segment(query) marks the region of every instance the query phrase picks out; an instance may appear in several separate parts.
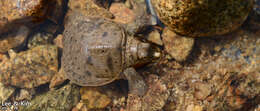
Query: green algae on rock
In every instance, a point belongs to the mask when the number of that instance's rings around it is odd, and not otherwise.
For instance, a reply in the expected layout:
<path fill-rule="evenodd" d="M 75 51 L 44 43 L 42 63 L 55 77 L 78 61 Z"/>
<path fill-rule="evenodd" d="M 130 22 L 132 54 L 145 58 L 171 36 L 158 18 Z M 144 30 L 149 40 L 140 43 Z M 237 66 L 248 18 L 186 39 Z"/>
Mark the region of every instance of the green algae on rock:
<path fill-rule="evenodd" d="M 253 0 L 151 0 L 154 7 L 160 20 L 178 34 L 193 37 L 210 36 L 217 35 L 221 35 L 232 31 L 236 29 L 241 26 L 241 25 L 246 19 L 249 13 L 253 7 Z"/>
<path fill-rule="evenodd" d="M 27 51 L 16 53 L 10 49 L 9 53 L 10 59 L 4 59 L 2 63 L 0 65 L 0 80 L 3 84 L 15 86 L 21 88 L 33 88 L 38 86 L 49 82 L 54 74 L 56 74 L 58 69 L 58 49 L 56 46 L 50 45 L 41 45 L 43 46 L 38 46 Z"/>
<path fill-rule="evenodd" d="M 50 91 L 46 93 L 36 96 L 33 100 L 29 102 L 31 104 L 27 106 L 21 106 L 19 110 L 24 111 L 71 111 L 72 107 L 76 105 L 79 101 L 80 99 L 79 86 L 69 84 L 59 89 Z"/>

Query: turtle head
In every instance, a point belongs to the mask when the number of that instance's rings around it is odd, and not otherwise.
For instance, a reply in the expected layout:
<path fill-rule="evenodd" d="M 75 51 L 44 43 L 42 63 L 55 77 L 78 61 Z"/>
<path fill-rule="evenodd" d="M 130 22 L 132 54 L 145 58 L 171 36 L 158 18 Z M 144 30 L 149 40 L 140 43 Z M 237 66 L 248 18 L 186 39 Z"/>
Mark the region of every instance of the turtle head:
<path fill-rule="evenodd" d="M 126 47 L 125 58 L 125 62 L 127 66 L 127 67 L 132 66 L 137 64 L 141 64 L 145 63 L 150 62 L 153 60 L 160 58 L 161 54 L 159 47 L 156 47 L 156 46 L 149 43 L 146 43 L 134 38 L 135 37 L 128 37 L 127 40 Z"/>

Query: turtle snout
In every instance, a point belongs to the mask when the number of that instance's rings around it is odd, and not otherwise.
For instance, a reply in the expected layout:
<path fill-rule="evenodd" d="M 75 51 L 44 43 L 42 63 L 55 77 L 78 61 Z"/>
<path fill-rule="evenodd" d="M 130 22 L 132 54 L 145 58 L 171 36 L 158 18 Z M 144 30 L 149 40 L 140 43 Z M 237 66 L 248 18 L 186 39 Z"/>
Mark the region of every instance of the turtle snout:
<path fill-rule="evenodd" d="M 138 57 L 139 59 L 148 58 L 159 58 L 161 55 L 160 51 L 156 48 L 151 45 L 152 44 L 146 43 L 140 43 L 138 46 L 138 50 L 137 54 L 138 52 Z"/>

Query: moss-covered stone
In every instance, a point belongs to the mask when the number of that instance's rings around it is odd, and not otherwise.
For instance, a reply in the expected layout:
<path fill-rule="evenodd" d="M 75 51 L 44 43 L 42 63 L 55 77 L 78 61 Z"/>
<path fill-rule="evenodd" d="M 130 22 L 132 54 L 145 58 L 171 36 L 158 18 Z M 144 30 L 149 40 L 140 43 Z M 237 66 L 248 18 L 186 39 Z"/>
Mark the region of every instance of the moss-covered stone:
<path fill-rule="evenodd" d="M 29 50 L 18 53 L 13 52 L 15 51 L 10 50 L 9 53 L 10 59 L 6 59 L 1 63 L 0 64 L 0 80 L 3 84 L 8 85 L 10 85 L 21 88 L 32 88 L 37 87 L 43 84 L 49 83 L 54 74 L 58 73 L 58 49 L 56 46 L 50 45 L 42 45 L 36 47 Z"/>
<path fill-rule="evenodd" d="M 50 91 L 44 94 L 37 96 L 31 101 L 29 102 L 30 104 L 26 106 L 21 106 L 19 110 L 24 111 L 70 111 L 74 105 L 75 106 L 78 103 L 80 98 L 79 87 L 75 85 L 67 85 L 59 89 Z"/>

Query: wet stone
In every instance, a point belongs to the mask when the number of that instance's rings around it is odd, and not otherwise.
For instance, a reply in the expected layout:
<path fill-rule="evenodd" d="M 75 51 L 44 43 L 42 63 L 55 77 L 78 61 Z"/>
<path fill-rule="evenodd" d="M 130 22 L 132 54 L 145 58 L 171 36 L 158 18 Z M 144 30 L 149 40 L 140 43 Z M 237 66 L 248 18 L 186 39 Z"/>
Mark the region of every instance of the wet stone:
<path fill-rule="evenodd" d="M 181 36 L 175 33 L 168 28 L 165 28 L 163 31 L 162 37 L 166 52 L 170 54 L 171 56 L 172 57 L 178 61 L 185 61 L 186 59 L 189 55 L 193 47 L 194 43 L 194 38 L 184 37 L 186 36 Z"/>
<path fill-rule="evenodd" d="M 86 107 L 86 103 L 85 105 L 81 100 L 72 110 L 73 111 L 88 111 L 88 108 Z"/>
<path fill-rule="evenodd" d="M 109 105 L 111 103 L 111 99 L 105 94 L 101 92 L 96 88 L 86 87 L 82 87 L 84 88 L 81 88 L 80 92 L 81 96 L 81 100 L 82 100 L 85 105 L 86 103 L 86 105 L 88 109 L 102 109 Z"/>
<path fill-rule="evenodd" d="M 27 100 L 31 100 L 34 94 L 35 94 L 35 90 L 33 89 L 21 89 L 15 97 L 15 100 L 18 101 Z"/>
<path fill-rule="evenodd" d="M 48 45 L 41 45 L 43 46 L 38 46 L 27 51 L 16 53 L 12 50 L 9 51 L 9 53 L 10 59 L 7 59 L 3 61 L 0 65 L 0 80 L 3 84 L 15 86 L 21 88 L 33 88 L 46 83 L 50 82 L 51 79 L 53 75 L 57 73 L 58 67 L 57 53 L 57 48 L 56 46 Z"/>
<path fill-rule="evenodd" d="M 159 80 L 155 80 L 157 81 L 152 82 L 149 87 L 149 89 L 143 99 L 144 104 L 143 108 L 146 110 L 152 111 L 156 111 L 162 109 L 166 103 L 168 98 L 170 94 L 168 90 L 167 89 L 166 85 L 161 81 Z"/>
<path fill-rule="evenodd" d="M 162 46 L 163 44 L 161 37 L 161 36 L 158 30 L 154 30 L 148 34 L 147 40 L 158 45 Z"/>
<path fill-rule="evenodd" d="M 0 63 L 5 57 L 5 55 L 0 53 Z"/>
<path fill-rule="evenodd" d="M 40 45 L 46 45 L 51 44 L 51 43 L 53 39 L 54 38 L 52 34 L 49 33 L 39 32 L 33 35 L 33 36 L 29 38 L 28 43 L 28 48 L 32 48 Z"/>
<path fill-rule="evenodd" d="M 151 0 L 152 3 L 156 11 L 158 16 L 163 23 L 170 28 L 175 32 L 181 35 L 192 37 L 201 37 L 219 35 L 225 34 L 231 32 L 235 30 L 242 25 L 242 24 L 246 19 L 249 13 L 253 7 L 253 0 L 209 0 L 211 1 L 205 0 L 186 1 L 172 0 Z"/>
<path fill-rule="evenodd" d="M 55 45 L 59 47 L 59 48 L 63 48 L 63 42 L 62 44 L 63 35 L 61 34 L 59 34 L 53 41 Z"/>
<path fill-rule="evenodd" d="M 209 97 L 209 95 L 211 92 L 210 86 L 207 84 L 199 82 L 198 82 L 194 84 L 195 86 L 194 85 L 195 89 L 195 95 L 194 96 L 198 99 L 205 99 L 208 95 Z"/>
<path fill-rule="evenodd" d="M 92 0 L 70 0 L 68 4 L 70 11 L 76 12 L 76 11 L 81 13 L 82 14 L 86 16 L 96 16 L 108 18 L 112 18 L 113 16 L 114 15 L 109 12 L 109 11 L 104 8 L 100 7 Z"/>
<path fill-rule="evenodd" d="M 127 7 L 122 3 L 113 3 L 110 8 L 109 10 L 115 17 L 113 20 L 120 23 L 126 24 L 134 21 L 136 15 L 135 14 L 133 11 L 134 10 L 132 10 Z"/>
<path fill-rule="evenodd" d="M 21 24 L 33 26 L 38 24 L 45 20 L 47 18 L 52 20 L 57 23 L 57 19 L 61 19 L 60 18 L 63 14 L 64 4 L 64 0 L 5 0 L 1 2 L 0 3 L 0 27 L 1 31 L 0 33 L 3 32 L 10 30 L 11 30 Z"/>
<path fill-rule="evenodd" d="M 170 100 L 174 101 L 176 104 L 176 110 L 181 110 L 181 109 L 189 107 L 189 104 L 195 104 L 201 103 L 202 107 L 209 110 L 248 110 L 248 105 L 255 103 L 252 101 L 257 101 L 257 98 L 260 92 L 260 83 L 258 78 L 260 77 L 259 70 L 260 61 L 259 44 L 260 46 L 259 34 L 254 33 L 246 30 L 239 29 L 239 30 L 231 34 L 223 36 L 220 36 L 214 39 L 200 39 L 195 47 L 198 51 L 196 56 L 197 59 L 190 65 L 184 67 L 180 70 L 167 73 L 169 74 L 168 78 L 170 82 L 173 86 L 172 96 Z M 203 81 L 202 86 L 196 85 L 196 81 Z"/>
<path fill-rule="evenodd" d="M 201 106 L 192 104 L 190 105 L 186 108 L 186 111 L 203 111 L 203 108 Z"/>
<path fill-rule="evenodd" d="M 148 83 L 149 87 L 147 93 L 142 97 L 133 94 L 129 94 L 128 96 L 127 105 L 127 111 L 157 111 L 163 108 L 166 103 L 168 98 L 170 94 L 165 84 L 157 78 L 155 77 L 149 77 Z"/>
<path fill-rule="evenodd" d="M 8 51 L 10 49 L 15 48 L 22 45 L 25 41 L 29 34 L 29 29 L 27 27 L 23 26 L 19 27 L 18 26 L 16 31 L 8 32 L 10 33 L 0 34 L 0 53 L 4 53 Z"/>
<path fill-rule="evenodd" d="M 50 111 L 69 111 L 79 102 L 80 98 L 79 87 L 75 85 L 68 84 L 63 87 L 60 88 L 60 89 L 49 91 L 45 93 L 38 95 L 35 97 L 30 101 L 30 105 L 26 106 L 20 106 L 20 110 L 25 111 L 39 111 L 45 109 L 43 110 Z"/>
<path fill-rule="evenodd" d="M 2 102 L 6 101 L 14 92 L 15 90 L 16 89 L 9 86 L 5 86 L 4 84 L 0 83 L 0 93 L 1 91 L 0 96 L 0 101 Z"/>
<path fill-rule="evenodd" d="M 259 15 L 260 15 L 260 0 L 253 0 L 255 1 L 254 8 L 253 8 L 255 12 Z"/>
<path fill-rule="evenodd" d="M 62 84 L 63 82 L 64 84 L 64 81 L 68 78 L 65 77 L 65 73 L 63 69 L 61 68 L 58 73 L 53 76 L 50 82 L 49 88 L 53 88 Z"/>

